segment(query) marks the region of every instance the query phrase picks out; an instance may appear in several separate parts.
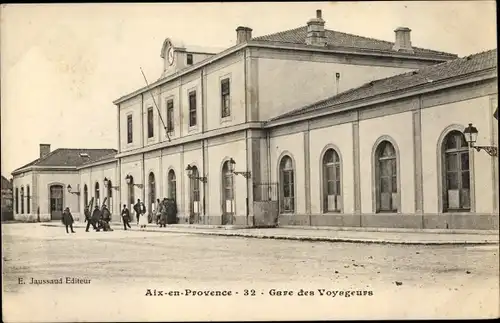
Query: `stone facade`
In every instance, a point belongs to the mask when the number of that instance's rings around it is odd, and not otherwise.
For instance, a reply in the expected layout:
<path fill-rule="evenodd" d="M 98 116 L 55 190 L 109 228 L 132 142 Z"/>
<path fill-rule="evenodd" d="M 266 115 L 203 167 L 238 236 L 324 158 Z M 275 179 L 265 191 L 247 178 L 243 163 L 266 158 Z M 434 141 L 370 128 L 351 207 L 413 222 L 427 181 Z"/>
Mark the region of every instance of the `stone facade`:
<path fill-rule="evenodd" d="M 307 225 L 471 229 L 498 229 L 498 164 L 496 158 L 469 148 L 470 188 L 470 208 L 465 212 L 448 212 L 443 205 L 443 185 L 442 145 L 445 136 L 452 130 L 462 131 L 469 122 L 481 129 L 478 141 L 497 146 L 497 126 L 492 117 L 497 104 L 496 75 L 470 77 L 428 85 L 425 90 L 409 92 L 402 88 L 380 99 L 359 99 L 332 107 L 330 112 L 316 112 L 283 119 L 286 114 L 334 95 L 371 84 L 376 81 L 450 60 L 454 56 L 406 49 L 411 46 L 409 31 L 405 29 L 405 50 L 366 52 L 340 52 L 328 46 L 332 32 L 319 30 L 323 45 L 275 43 L 273 36 L 251 39 L 251 29 L 245 29 L 245 39 L 220 54 L 211 54 L 189 66 L 180 63 L 186 53 L 185 49 L 174 51 L 173 64 L 168 61 L 169 46 L 175 47 L 168 38 L 162 49 L 165 68 L 160 79 L 147 88 L 140 89 L 116 100 L 118 124 L 118 153 L 110 160 L 83 165 L 62 182 L 72 181 L 80 187 L 79 203 L 73 196 L 64 196 L 80 212 L 87 198 L 97 197 L 95 187 L 99 186 L 100 200 L 111 194 L 113 213 L 117 213 L 123 204 L 130 206 L 140 198 L 151 213 L 156 199 L 175 195 L 180 223 L 261 225 Z M 390 196 L 381 197 L 378 146 L 389 142 L 394 152 Z M 338 175 L 334 197 L 327 197 L 325 179 L 324 155 L 332 150 L 336 152 L 335 171 Z M 390 212 L 380 211 L 383 198 L 389 198 L 392 208 Z M 49 185 L 41 174 L 36 185 L 43 187 Z M 104 188 L 104 177 L 112 181 L 114 188 Z M 29 183 L 15 177 L 15 188 Z M 132 185 L 125 182 L 126 177 L 134 179 Z M 82 196 L 84 187 L 88 188 L 88 195 Z M 287 172 L 282 171 L 288 157 Z M 40 201 L 41 211 L 47 207 Z M 195 171 L 188 176 L 188 168 Z"/>

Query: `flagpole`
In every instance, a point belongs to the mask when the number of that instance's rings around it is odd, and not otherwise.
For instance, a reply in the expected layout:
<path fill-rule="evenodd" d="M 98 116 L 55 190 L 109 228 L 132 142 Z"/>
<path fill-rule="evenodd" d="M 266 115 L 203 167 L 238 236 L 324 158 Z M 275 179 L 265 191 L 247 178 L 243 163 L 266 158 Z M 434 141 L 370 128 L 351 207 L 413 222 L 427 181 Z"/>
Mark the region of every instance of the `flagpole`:
<path fill-rule="evenodd" d="M 171 141 L 170 137 L 168 133 L 168 130 L 164 122 L 157 104 L 156 105 L 156 101 L 153 95 L 151 90 L 149 88 L 149 84 L 145 75 L 142 69 L 142 67 L 140 67 L 141 72 L 143 76 L 149 91 L 154 103 L 156 108 L 158 112 L 159 117 L 162 123 L 167 136 L 168 141 L 170 142 Z"/>

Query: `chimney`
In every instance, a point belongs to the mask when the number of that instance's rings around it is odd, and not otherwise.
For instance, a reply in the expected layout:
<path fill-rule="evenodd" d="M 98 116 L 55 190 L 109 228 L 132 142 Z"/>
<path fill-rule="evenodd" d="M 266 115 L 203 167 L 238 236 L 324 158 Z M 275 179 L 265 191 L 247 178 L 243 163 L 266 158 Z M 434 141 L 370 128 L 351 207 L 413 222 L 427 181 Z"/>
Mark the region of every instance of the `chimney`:
<path fill-rule="evenodd" d="M 40 158 L 42 158 L 49 154 L 50 152 L 50 144 L 41 144 L 39 145 L 40 147 Z"/>
<path fill-rule="evenodd" d="M 248 27 L 239 26 L 236 30 L 237 34 L 237 44 L 239 44 L 250 41 L 252 38 L 252 29 Z"/>
<path fill-rule="evenodd" d="M 306 43 L 307 45 L 322 46 L 326 46 L 327 44 L 324 27 L 325 22 L 322 18 L 322 10 L 316 10 L 316 18 L 310 19 L 307 23 L 307 32 Z"/>
<path fill-rule="evenodd" d="M 395 31 L 395 43 L 392 50 L 399 51 L 413 53 L 413 49 L 411 43 L 411 36 L 410 38 L 411 29 L 410 29 L 406 27 L 398 27 Z"/>

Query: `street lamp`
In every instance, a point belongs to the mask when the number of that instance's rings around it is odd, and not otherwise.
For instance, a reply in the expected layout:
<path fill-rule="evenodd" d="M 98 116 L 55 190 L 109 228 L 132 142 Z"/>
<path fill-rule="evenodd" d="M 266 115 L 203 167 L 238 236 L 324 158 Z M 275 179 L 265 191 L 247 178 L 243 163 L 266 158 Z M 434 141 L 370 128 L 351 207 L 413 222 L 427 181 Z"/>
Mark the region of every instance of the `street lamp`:
<path fill-rule="evenodd" d="M 105 176 L 104 181 L 104 185 L 107 189 L 108 187 L 110 182 Z M 113 185 L 109 186 L 113 189 L 118 190 L 119 186 L 111 186 Z"/>
<path fill-rule="evenodd" d="M 72 194 L 80 195 L 80 192 L 78 191 L 73 191 L 71 186 L 69 183 L 67 186 L 67 191 Z"/>
<path fill-rule="evenodd" d="M 207 183 L 207 177 L 205 176 L 202 177 L 194 176 L 193 171 L 196 167 L 188 164 L 186 168 L 187 174 L 190 179 L 195 179 L 200 181 L 204 183 Z"/>
<path fill-rule="evenodd" d="M 470 148 L 475 148 L 479 153 L 479 151 L 483 150 L 491 156 L 497 156 L 498 150 L 497 152 L 497 147 L 493 146 L 476 146 L 475 143 L 477 139 L 478 135 L 478 129 L 471 124 L 473 123 L 469 123 L 468 128 L 467 126 L 463 132 L 463 133 L 467 142 L 468 143 Z"/>
<path fill-rule="evenodd" d="M 235 174 L 236 175 L 241 175 L 247 179 L 250 178 L 251 174 L 251 172 L 249 171 L 244 172 L 234 171 L 236 162 L 235 162 L 233 158 L 230 158 L 229 163 L 229 170 L 230 172 Z"/>
<path fill-rule="evenodd" d="M 136 186 L 139 188 L 143 188 L 143 184 L 137 184 L 133 183 L 133 177 L 131 175 L 127 175 L 125 178 L 127 185 L 131 185 Z"/>

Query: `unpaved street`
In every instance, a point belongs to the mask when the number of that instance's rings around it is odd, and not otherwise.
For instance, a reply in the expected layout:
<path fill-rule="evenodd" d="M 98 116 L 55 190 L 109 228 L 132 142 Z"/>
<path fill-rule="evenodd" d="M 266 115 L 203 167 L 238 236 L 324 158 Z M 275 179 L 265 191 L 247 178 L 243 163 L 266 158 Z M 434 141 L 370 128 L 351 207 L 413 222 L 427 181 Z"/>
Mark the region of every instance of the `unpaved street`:
<path fill-rule="evenodd" d="M 309 242 L 221 237 L 169 233 L 124 231 L 86 233 L 79 228 L 76 234 L 67 235 L 63 228 L 43 227 L 38 224 L 8 224 L 2 226 L 4 309 L 4 321 L 115 321 L 150 320 L 315 319 L 366 318 L 497 317 L 499 312 L 498 246 L 451 246 L 443 247 Z M 31 280 L 40 281 L 63 278 L 64 284 L 30 284 Z M 91 283 L 67 283 L 66 276 L 71 280 Z M 164 296 L 144 296 L 155 292 Z"/>

